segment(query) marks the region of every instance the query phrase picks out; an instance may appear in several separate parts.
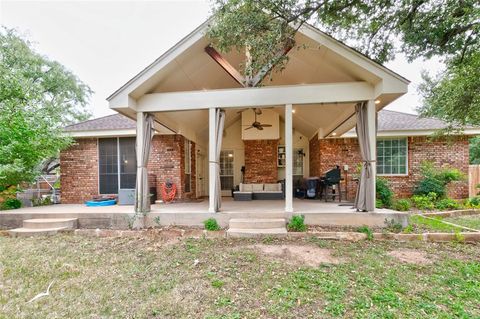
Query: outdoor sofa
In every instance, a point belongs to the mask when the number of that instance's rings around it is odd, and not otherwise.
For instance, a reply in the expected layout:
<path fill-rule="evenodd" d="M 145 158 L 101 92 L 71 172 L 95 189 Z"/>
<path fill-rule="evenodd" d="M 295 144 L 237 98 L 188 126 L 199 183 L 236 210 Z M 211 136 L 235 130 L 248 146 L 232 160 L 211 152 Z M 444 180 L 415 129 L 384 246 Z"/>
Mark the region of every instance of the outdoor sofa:
<path fill-rule="evenodd" d="M 280 183 L 276 183 L 256 184 L 257 183 L 248 184 L 240 183 L 238 191 L 233 191 L 234 200 L 238 201 L 261 200 L 278 200 L 284 199 L 284 193 L 283 184 L 279 182 Z"/>

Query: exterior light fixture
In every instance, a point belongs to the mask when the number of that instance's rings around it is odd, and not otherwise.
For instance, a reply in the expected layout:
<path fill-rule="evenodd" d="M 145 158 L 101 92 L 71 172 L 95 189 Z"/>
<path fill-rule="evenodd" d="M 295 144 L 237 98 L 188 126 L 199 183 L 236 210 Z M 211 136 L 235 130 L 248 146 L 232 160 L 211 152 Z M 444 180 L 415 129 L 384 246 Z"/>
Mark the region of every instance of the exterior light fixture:
<path fill-rule="evenodd" d="M 380 100 L 376 99 L 378 100 L 375 100 L 375 104 L 377 105 L 380 104 Z"/>
<path fill-rule="evenodd" d="M 330 135 L 335 136 L 338 134 L 336 132 L 331 132 L 333 133 Z"/>
<path fill-rule="evenodd" d="M 229 152 L 228 157 L 233 157 L 233 155 L 234 154 L 230 153 Z"/>
<path fill-rule="evenodd" d="M 294 110 L 293 108 L 292 113 L 295 113 L 295 109 Z"/>

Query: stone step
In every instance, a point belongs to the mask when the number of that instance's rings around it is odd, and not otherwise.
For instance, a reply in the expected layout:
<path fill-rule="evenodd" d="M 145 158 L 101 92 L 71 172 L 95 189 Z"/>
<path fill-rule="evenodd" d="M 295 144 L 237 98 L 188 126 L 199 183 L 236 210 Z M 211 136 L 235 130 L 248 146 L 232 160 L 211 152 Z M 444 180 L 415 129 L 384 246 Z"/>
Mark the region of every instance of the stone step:
<path fill-rule="evenodd" d="M 8 232 L 11 237 L 24 237 L 43 236 L 49 236 L 57 234 L 60 231 L 68 229 L 65 227 L 59 227 L 57 228 L 36 229 L 26 228 L 20 228 L 9 230 Z"/>
<path fill-rule="evenodd" d="M 273 237 L 287 237 L 287 231 L 285 227 L 282 228 L 257 229 L 239 229 L 231 228 L 227 230 L 227 236 L 231 238 L 250 238 Z"/>
<path fill-rule="evenodd" d="M 265 229 L 280 228 L 284 228 L 286 224 L 286 220 L 283 218 L 236 218 L 234 219 L 230 219 L 229 223 L 229 227 L 235 229 Z"/>
<path fill-rule="evenodd" d="M 73 229 L 77 229 L 78 219 L 76 218 L 39 218 L 37 219 L 28 219 L 23 221 L 23 228 L 34 229 L 53 229 L 58 228 Z"/>

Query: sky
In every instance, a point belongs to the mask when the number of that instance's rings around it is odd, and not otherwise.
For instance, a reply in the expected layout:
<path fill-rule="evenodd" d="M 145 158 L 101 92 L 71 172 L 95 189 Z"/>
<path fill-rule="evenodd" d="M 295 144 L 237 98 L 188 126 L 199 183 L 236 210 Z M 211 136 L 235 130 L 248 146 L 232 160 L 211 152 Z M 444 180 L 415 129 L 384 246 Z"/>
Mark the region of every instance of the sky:
<path fill-rule="evenodd" d="M 209 0 L 181 1 L 42 1 L 0 0 L 0 24 L 17 30 L 32 42 L 36 51 L 64 65 L 73 72 L 94 91 L 90 101 L 90 107 L 95 118 L 115 113 L 108 108 L 107 97 L 208 18 L 210 11 Z M 422 103 L 416 89 L 421 82 L 421 69 L 436 74 L 442 67 L 437 61 L 423 61 L 419 60 L 409 63 L 401 55 L 385 65 L 411 81 L 408 93 L 389 105 L 387 109 L 410 113 L 415 113 L 415 108 Z"/>

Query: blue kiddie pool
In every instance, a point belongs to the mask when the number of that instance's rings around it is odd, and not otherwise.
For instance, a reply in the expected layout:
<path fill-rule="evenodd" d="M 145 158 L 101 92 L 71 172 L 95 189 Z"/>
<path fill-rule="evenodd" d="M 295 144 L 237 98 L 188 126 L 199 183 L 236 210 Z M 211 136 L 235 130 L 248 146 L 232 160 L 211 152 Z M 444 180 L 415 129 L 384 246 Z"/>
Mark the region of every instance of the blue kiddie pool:
<path fill-rule="evenodd" d="M 105 206 L 109 206 L 117 204 L 115 199 L 112 200 L 108 200 L 94 201 L 86 201 L 85 203 L 87 207 L 92 207 Z"/>

